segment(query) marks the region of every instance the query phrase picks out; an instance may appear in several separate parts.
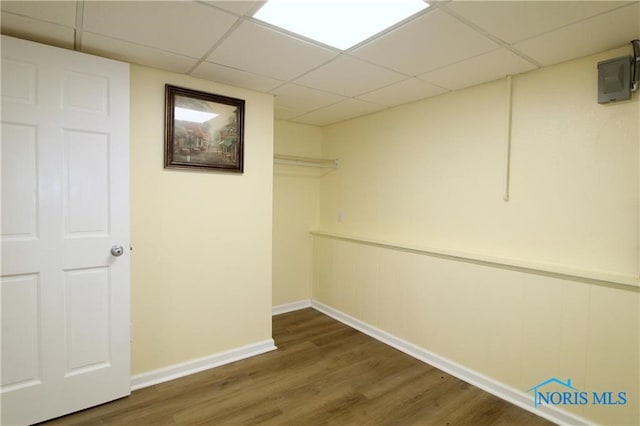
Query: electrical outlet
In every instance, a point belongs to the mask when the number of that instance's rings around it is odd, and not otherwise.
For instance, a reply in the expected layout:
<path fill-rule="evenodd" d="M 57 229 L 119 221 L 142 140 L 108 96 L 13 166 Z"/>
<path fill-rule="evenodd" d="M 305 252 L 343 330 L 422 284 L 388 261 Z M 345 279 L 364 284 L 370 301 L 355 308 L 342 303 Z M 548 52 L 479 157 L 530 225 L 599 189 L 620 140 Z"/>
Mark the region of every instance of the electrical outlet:
<path fill-rule="evenodd" d="M 343 210 L 339 210 L 338 213 L 338 222 L 343 222 L 344 220 L 344 212 Z"/>

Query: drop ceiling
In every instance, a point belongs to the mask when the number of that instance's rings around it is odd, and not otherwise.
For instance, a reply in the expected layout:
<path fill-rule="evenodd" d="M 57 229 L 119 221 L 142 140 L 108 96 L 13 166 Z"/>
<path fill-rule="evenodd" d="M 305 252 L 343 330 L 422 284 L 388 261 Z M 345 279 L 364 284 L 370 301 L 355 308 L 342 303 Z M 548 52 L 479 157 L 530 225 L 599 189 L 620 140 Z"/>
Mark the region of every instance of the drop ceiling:
<path fill-rule="evenodd" d="M 1 1 L 1 33 L 13 36 L 129 62 L 167 70 L 275 95 L 275 119 L 321 126 L 459 89 L 626 45 L 634 38 L 640 38 L 640 1 L 432 1 L 427 9 L 389 29 L 343 52 L 257 21 L 252 16 L 264 1 Z"/>

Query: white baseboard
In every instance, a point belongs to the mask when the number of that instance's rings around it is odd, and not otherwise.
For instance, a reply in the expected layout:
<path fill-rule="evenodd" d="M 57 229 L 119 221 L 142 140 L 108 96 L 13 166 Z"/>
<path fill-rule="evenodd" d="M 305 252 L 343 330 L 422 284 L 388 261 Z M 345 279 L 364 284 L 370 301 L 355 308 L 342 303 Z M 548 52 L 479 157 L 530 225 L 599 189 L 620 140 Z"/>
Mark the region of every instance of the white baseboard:
<path fill-rule="evenodd" d="M 311 300 L 311 307 L 335 319 L 415 358 L 511 403 L 557 424 L 564 425 L 591 425 L 592 422 L 573 414 L 552 406 L 540 406 L 534 409 L 532 396 L 524 392 L 511 387 L 420 347 L 406 341 L 392 334 L 377 328 L 315 300 Z"/>
<path fill-rule="evenodd" d="M 131 381 L 131 389 L 132 391 L 179 378 L 192 374 L 261 354 L 277 349 L 272 338 L 264 341 L 263 341 L 215 354 L 166 367 L 148 372 L 132 376 Z"/>
<path fill-rule="evenodd" d="M 273 316 L 302 309 L 308 308 L 312 306 L 311 299 L 306 299 L 294 302 L 280 305 L 272 306 L 272 314 Z"/>

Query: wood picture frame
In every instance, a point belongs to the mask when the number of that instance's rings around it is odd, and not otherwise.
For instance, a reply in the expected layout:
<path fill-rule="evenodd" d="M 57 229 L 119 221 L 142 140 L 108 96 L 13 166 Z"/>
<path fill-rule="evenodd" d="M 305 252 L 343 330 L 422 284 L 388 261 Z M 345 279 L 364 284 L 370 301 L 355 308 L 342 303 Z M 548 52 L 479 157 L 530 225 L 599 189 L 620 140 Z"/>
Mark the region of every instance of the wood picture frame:
<path fill-rule="evenodd" d="M 165 91 L 165 168 L 173 168 L 244 173 L 244 100 L 175 86 L 167 84 Z"/>

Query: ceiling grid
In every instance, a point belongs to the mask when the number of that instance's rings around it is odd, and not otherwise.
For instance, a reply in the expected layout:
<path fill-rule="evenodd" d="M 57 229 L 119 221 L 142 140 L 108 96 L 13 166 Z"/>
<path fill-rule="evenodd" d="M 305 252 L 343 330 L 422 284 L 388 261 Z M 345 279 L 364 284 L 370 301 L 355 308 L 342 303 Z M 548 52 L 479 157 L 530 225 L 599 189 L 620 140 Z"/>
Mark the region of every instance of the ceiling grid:
<path fill-rule="evenodd" d="M 275 118 L 321 126 L 463 88 L 626 45 L 634 38 L 640 38 L 640 1 L 465 1 L 431 2 L 429 7 L 382 32 L 344 51 L 277 28 L 252 17 L 265 1 L 4 1 L 0 2 L 2 33 L 8 35 L 188 75 L 275 95 Z"/>

